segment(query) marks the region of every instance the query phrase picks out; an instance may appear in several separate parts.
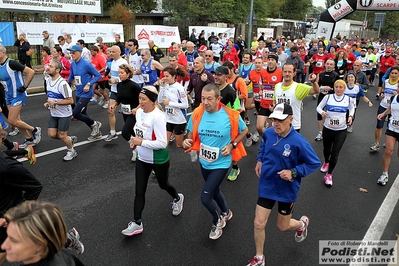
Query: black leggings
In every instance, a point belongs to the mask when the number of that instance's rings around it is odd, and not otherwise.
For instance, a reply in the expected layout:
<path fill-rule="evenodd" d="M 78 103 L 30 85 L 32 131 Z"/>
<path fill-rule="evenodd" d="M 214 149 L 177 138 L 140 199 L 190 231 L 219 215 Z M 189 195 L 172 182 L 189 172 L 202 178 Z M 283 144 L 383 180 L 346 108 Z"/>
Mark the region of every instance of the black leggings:
<path fill-rule="evenodd" d="M 134 205 L 134 220 L 137 221 L 141 219 L 142 214 L 145 204 L 145 195 L 147 188 L 149 177 L 153 169 L 158 182 L 160 188 L 167 191 L 170 196 L 174 199 L 176 199 L 179 197 L 177 191 L 168 181 L 169 172 L 170 160 L 163 164 L 153 164 L 147 163 L 137 160 L 136 163 L 136 169 L 135 173 L 136 177 L 135 196 Z"/>
<path fill-rule="evenodd" d="M 337 131 L 332 130 L 325 127 L 323 127 L 323 153 L 325 160 L 325 162 L 330 164 L 329 165 L 328 174 L 331 174 L 337 164 L 339 153 L 346 139 L 347 135 L 347 131 L 346 129 Z"/>
<path fill-rule="evenodd" d="M 136 118 L 135 115 L 127 115 L 123 114 L 124 124 L 122 131 L 122 137 L 127 141 L 129 141 L 131 136 L 135 136 L 135 134 L 133 128 L 136 122 Z"/>

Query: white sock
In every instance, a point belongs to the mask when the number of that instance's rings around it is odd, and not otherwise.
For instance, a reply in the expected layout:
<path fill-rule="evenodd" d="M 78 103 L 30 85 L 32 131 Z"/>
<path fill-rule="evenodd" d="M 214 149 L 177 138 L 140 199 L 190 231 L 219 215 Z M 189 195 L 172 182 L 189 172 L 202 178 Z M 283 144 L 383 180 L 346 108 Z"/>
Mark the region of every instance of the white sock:
<path fill-rule="evenodd" d="M 383 175 L 386 175 L 388 178 L 388 172 L 383 172 Z"/>
<path fill-rule="evenodd" d="M 110 130 L 111 135 L 115 135 L 116 134 L 116 130 Z"/>

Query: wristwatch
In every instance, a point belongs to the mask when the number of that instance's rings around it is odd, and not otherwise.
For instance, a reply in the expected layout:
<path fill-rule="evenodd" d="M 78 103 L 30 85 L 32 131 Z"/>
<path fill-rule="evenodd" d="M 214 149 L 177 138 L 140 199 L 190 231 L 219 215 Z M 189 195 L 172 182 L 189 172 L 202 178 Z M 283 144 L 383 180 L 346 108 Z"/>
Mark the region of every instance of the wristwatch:
<path fill-rule="evenodd" d="M 292 177 L 293 179 L 297 177 L 298 175 L 294 168 L 291 169 Z"/>
<path fill-rule="evenodd" d="M 231 142 L 231 143 L 233 147 L 233 149 L 237 148 L 238 143 L 234 142 Z"/>
<path fill-rule="evenodd" d="M 89 82 L 88 81 L 87 85 L 91 86 L 91 83 Z"/>

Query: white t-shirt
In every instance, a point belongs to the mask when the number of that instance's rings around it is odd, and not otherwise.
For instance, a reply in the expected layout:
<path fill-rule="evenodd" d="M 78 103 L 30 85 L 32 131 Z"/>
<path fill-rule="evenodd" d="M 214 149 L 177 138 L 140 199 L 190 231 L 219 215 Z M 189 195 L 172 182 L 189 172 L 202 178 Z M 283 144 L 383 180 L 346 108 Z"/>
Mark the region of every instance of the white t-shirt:
<path fill-rule="evenodd" d="M 53 100 L 64 100 L 64 99 L 72 97 L 72 91 L 67 81 L 60 76 L 57 80 L 53 81 L 50 77 L 46 79 L 47 87 L 47 91 L 48 99 Z M 56 105 L 56 108 L 50 108 L 50 113 L 52 117 L 68 117 L 72 115 L 72 110 L 71 105 Z"/>
<path fill-rule="evenodd" d="M 117 83 L 118 83 L 120 79 L 119 78 L 118 72 L 119 70 L 119 66 L 123 64 L 127 64 L 127 62 L 125 59 L 121 58 L 117 59 L 119 60 L 113 60 L 111 64 L 110 74 L 111 78 L 113 78 L 117 80 Z M 112 84 L 111 85 L 111 92 L 117 93 L 117 84 Z"/>
<path fill-rule="evenodd" d="M 136 69 L 141 69 L 142 60 L 140 55 L 136 52 L 135 54 L 129 54 L 128 61 L 129 61 L 129 65 L 133 67 L 133 69 L 138 70 Z M 143 76 L 140 74 L 136 75 L 133 75 L 132 80 L 138 84 L 140 85 L 144 83 Z"/>
<path fill-rule="evenodd" d="M 170 85 L 168 84 L 164 87 L 160 87 L 160 91 L 158 97 L 158 102 L 161 104 L 164 97 L 170 101 L 168 105 L 165 105 L 165 116 L 166 122 L 173 124 L 184 124 L 187 122 L 186 117 L 186 110 L 188 107 L 188 101 L 185 89 L 180 83 L 176 82 Z"/>

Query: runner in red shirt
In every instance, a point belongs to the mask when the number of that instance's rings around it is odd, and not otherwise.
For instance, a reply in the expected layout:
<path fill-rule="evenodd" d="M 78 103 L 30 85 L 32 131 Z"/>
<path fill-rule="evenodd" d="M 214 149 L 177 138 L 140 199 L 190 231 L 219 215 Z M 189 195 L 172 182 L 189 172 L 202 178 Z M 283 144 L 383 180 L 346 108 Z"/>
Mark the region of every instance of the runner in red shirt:
<path fill-rule="evenodd" d="M 324 65 L 328 58 L 326 54 L 323 52 L 325 52 L 325 48 L 322 46 L 318 48 L 318 53 L 312 56 L 312 58 L 308 61 L 312 64 L 314 64 L 313 71 L 314 74 L 318 74 L 324 71 Z"/>
<path fill-rule="evenodd" d="M 226 51 L 223 56 L 222 62 L 230 61 L 234 64 L 235 68 L 236 69 L 239 63 L 239 59 L 237 53 L 233 53 L 230 46 L 227 46 L 226 49 Z"/>

